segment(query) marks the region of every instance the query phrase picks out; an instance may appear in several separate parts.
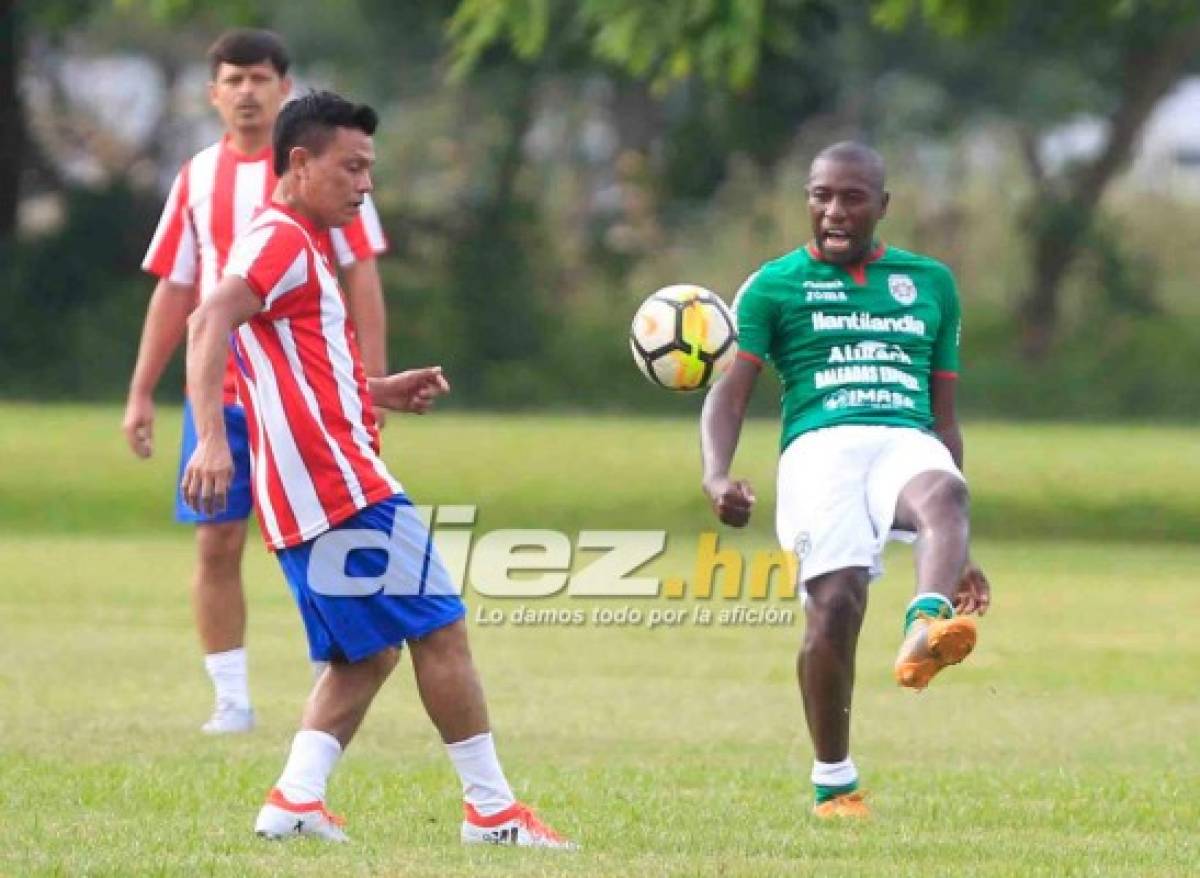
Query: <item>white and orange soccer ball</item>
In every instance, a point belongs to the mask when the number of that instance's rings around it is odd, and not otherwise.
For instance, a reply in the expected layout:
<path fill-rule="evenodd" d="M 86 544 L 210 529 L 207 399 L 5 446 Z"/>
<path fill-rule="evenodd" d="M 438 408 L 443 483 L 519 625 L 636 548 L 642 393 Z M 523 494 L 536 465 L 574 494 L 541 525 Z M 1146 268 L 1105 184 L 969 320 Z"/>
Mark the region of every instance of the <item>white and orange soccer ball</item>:
<path fill-rule="evenodd" d="M 639 307 L 633 319 L 630 342 L 634 360 L 643 373 L 652 383 L 673 391 L 693 391 L 708 387 L 722 376 L 732 365 L 737 352 L 737 333 L 734 319 L 729 309 L 716 294 L 702 287 L 690 284 L 679 284 L 663 288 L 650 295 Z"/>

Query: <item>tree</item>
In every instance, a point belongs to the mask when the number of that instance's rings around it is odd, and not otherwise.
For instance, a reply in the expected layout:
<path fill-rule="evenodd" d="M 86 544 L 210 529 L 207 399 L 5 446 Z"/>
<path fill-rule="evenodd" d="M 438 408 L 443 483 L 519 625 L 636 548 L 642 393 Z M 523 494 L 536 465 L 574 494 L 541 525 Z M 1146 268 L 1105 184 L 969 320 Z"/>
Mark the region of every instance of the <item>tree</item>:
<path fill-rule="evenodd" d="M 957 75 L 943 76 L 942 81 L 962 99 L 1000 111 L 1015 121 L 1034 192 L 1025 212 L 1030 272 L 1029 286 L 1017 306 L 1021 351 L 1036 360 L 1046 356 L 1059 333 L 1061 285 L 1095 228 L 1099 205 L 1106 188 L 1128 164 L 1141 131 L 1156 104 L 1200 56 L 1200 5 L 1190 0 L 1064 0 L 1052 4 L 1034 0 L 881 0 L 875 4 L 876 20 L 894 33 L 918 17 L 968 52 Z M 1078 111 L 1104 117 L 1108 134 L 1102 148 L 1094 155 L 1053 170 L 1042 161 L 1039 143 L 1046 131 Z M 1063 83 L 1062 68 L 1074 69 L 1073 82 Z M 917 64 L 931 57 L 917 55 Z"/>

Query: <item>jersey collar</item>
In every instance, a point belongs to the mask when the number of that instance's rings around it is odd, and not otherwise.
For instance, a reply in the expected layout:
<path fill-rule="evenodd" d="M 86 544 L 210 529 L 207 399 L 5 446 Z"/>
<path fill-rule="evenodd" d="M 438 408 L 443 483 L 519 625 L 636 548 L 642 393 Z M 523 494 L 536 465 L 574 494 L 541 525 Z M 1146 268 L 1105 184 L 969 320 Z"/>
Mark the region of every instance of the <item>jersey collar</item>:
<path fill-rule="evenodd" d="M 873 249 L 859 262 L 841 266 L 859 286 L 865 285 L 866 279 L 866 269 L 867 265 L 881 258 L 886 251 L 887 247 L 882 241 L 877 241 Z M 806 251 L 813 260 L 820 262 L 826 262 L 814 241 L 810 241 L 806 246 Z"/>
<path fill-rule="evenodd" d="M 272 148 L 269 143 L 253 154 L 245 154 L 237 150 L 232 144 L 230 135 L 227 133 L 223 135 L 221 142 L 222 149 L 236 161 L 240 163 L 258 162 L 265 160 L 270 161 L 272 157 Z"/>
<path fill-rule="evenodd" d="M 269 203 L 268 207 L 277 211 L 287 216 L 292 219 L 297 223 L 312 237 L 314 241 L 318 239 L 323 230 L 319 229 L 312 220 L 281 202 L 273 200 Z"/>

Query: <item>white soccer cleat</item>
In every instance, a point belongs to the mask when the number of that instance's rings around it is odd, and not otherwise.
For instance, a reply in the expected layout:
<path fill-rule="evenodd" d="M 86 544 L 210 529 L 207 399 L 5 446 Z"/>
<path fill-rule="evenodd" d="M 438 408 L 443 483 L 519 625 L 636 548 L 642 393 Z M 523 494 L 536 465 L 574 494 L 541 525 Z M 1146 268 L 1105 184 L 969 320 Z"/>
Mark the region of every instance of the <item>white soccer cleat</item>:
<path fill-rule="evenodd" d="M 252 707 L 241 708 L 218 702 L 211 717 L 201 727 L 202 732 L 209 735 L 242 734 L 252 731 L 255 726 L 255 716 Z"/>
<path fill-rule="evenodd" d="M 329 812 L 322 801 L 317 800 L 304 803 L 292 803 L 277 788 L 273 787 L 255 822 L 255 832 L 258 836 L 272 840 L 285 840 L 307 835 L 338 843 L 348 842 L 349 838 L 342 829 L 344 819 Z"/>
<path fill-rule="evenodd" d="M 532 809 L 519 802 L 496 814 L 485 816 L 481 814 L 469 803 L 464 802 L 464 819 L 461 830 L 461 840 L 463 844 L 491 844 L 571 850 L 578 850 L 578 845 L 566 839 L 541 821 Z"/>

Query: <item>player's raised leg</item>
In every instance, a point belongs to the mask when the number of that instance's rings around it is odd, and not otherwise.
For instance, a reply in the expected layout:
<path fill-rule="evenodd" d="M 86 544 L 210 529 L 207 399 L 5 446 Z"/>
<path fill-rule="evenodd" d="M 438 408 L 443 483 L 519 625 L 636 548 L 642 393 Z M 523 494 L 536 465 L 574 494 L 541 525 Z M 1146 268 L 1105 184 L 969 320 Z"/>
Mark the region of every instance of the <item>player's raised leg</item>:
<path fill-rule="evenodd" d="M 867 604 L 869 572 L 866 568 L 849 568 L 821 575 L 805 582 L 807 626 L 797 668 L 807 722 L 814 749 L 813 781 L 815 796 L 814 813 L 819 817 L 868 816 L 867 808 L 858 791 L 858 773 L 849 754 L 850 721 L 857 641 Z"/>
<path fill-rule="evenodd" d="M 916 531 L 916 594 L 906 610 L 905 636 L 895 663 L 894 674 L 899 685 L 922 690 L 943 668 L 960 662 L 968 656 L 976 643 L 977 631 L 974 619 L 968 616 L 956 616 L 954 602 L 968 557 L 969 523 L 968 515 L 969 497 L 966 484 L 956 473 L 939 470 L 921 473 L 910 480 L 897 499 L 896 524 Z"/>
<path fill-rule="evenodd" d="M 470 652 L 465 622 L 460 620 L 409 643 L 418 690 L 427 712 L 440 734 L 463 787 L 464 815 L 460 836 L 465 844 L 485 843 L 569 849 L 575 846 L 541 821 L 531 808 L 517 801 L 501 768 L 490 729 L 483 690 Z"/>

